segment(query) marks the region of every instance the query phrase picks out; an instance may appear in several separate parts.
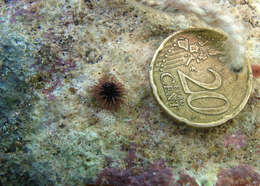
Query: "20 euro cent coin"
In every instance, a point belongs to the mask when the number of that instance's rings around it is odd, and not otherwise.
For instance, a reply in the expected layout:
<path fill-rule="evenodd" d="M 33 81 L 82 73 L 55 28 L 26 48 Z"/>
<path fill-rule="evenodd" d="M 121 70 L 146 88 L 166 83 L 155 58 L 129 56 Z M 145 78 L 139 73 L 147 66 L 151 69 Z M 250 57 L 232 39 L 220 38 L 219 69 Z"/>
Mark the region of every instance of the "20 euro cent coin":
<path fill-rule="evenodd" d="M 230 64 L 227 60 L 224 45 L 227 37 L 223 34 L 214 30 L 208 29 L 193 28 L 193 29 L 182 30 L 169 36 L 162 43 L 155 53 L 151 64 L 149 73 L 150 77 L 150 82 L 153 93 L 160 106 L 171 116 L 176 119 L 189 125 L 197 127 L 210 127 L 219 125 L 224 123 L 238 114 L 245 106 L 250 95 L 252 87 L 252 73 L 248 62 L 244 67 L 242 72 L 236 74 L 232 72 L 229 66 Z"/>

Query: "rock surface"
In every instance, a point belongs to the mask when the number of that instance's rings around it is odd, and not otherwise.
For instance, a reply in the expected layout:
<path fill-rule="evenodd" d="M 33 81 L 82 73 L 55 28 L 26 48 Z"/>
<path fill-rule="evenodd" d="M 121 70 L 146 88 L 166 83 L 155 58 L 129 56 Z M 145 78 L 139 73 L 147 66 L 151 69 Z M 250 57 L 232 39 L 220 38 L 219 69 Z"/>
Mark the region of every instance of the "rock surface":
<path fill-rule="evenodd" d="M 241 183 L 252 185 L 260 185 L 260 83 L 259 79 L 254 79 L 254 89 L 246 107 L 233 119 L 218 127 L 203 129 L 197 129 L 175 122 L 162 111 L 153 97 L 149 83 L 148 70 L 154 53 L 165 37 L 178 30 L 193 27 L 210 27 L 192 14 L 184 13 L 168 6 L 169 0 L 148 0 L 144 1 L 122 0 L 34 0 L 7 0 L 0 2 L 0 92 L 0 185 L 94 185 L 99 183 L 119 185 L 154 185 L 159 183 L 163 185 L 218 185 L 228 180 L 228 185 L 236 185 L 240 184 L 236 179 L 241 179 Z M 249 60 L 255 64 L 260 64 L 260 1 L 231 0 L 224 3 L 218 0 L 210 0 L 213 5 L 224 6 L 227 2 L 229 12 L 240 12 L 239 20 L 245 25 L 248 36 L 246 46 Z M 126 88 L 125 102 L 118 111 L 104 110 L 97 102 L 90 89 L 106 74 L 114 75 Z M 225 177 L 228 171 L 230 178 Z"/>

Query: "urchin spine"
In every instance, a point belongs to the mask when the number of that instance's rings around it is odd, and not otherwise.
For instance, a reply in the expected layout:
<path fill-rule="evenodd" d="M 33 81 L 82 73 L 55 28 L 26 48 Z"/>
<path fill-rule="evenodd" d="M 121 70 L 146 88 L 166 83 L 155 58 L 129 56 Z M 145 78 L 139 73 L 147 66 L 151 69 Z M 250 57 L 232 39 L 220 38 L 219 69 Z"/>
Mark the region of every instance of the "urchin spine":
<path fill-rule="evenodd" d="M 94 87 L 92 87 L 93 97 L 94 95 L 101 106 L 101 107 L 105 109 L 117 111 L 122 103 L 124 103 L 125 90 L 123 84 L 116 80 L 114 76 L 104 75 Z"/>

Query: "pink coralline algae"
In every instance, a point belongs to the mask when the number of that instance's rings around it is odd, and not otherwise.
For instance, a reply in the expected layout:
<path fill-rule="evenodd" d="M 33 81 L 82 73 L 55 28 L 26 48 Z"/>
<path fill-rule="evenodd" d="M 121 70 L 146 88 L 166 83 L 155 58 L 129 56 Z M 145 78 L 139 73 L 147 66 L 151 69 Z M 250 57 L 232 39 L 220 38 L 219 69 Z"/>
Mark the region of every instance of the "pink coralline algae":
<path fill-rule="evenodd" d="M 98 175 L 98 179 L 96 183 L 98 185 L 103 185 L 124 186 L 171 186 L 171 183 L 174 181 L 173 176 L 171 169 L 167 167 L 164 163 L 155 163 L 144 169 L 143 168 L 137 169 L 132 168 L 128 169 L 122 169 L 122 170 L 115 168 L 106 168 Z"/>
<path fill-rule="evenodd" d="M 61 52 L 62 54 L 63 50 L 60 46 L 56 45 L 55 44 L 56 48 L 46 45 L 42 45 L 38 52 L 37 51 L 38 56 L 36 58 L 36 62 L 30 67 L 35 69 L 35 71 L 39 72 L 39 75 L 44 83 L 44 85 L 42 88 L 42 93 L 48 96 L 48 100 L 52 100 L 55 99 L 55 95 L 53 93 L 57 88 L 62 86 L 62 83 L 64 79 L 71 76 L 71 71 L 76 67 L 76 63 L 75 60 L 78 59 L 70 55 L 63 57 L 61 57 Z M 44 77 L 41 77 L 41 74 L 44 74 Z M 62 39 L 66 40 L 66 37 Z"/>
<path fill-rule="evenodd" d="M 40 11 L 36 11 L 40 8 L 40 0 L 31 1 L 29 0 L 24 0 L 22 1 L 11 1 L 13 2 L 9 4 L 9 6 L 13 6 L 8 13 L 10 14 L 10 20 L 9 20 L 11 24 L 15 24 L 18 18 L 20 17 L 26 21 L 31 24 L 34 20 L 38 20 L 42 18 L 42 15 L 40 15 Z"/>
<path fill-rule="evenodd" d="M 100 172 L 94 185 L 97 186 L 182 186 L 186 185 L 193 186 L 198 186 L 196 179 L 190 176 L 183 171 L 178 172 L 178 180 L 175 179 L 171 168 L 166 165 L 165 161 L 162 160 L 158 162 L 154 162 L 149 164 L 149 165 L 144 167 L 136 165 L 135 161 L 137 157 L 136 150 L 136 144 L 131 144 L 128 154 L 125 160 L 126 165 L 127 165 L 125 169 L 116 168 L 112 167 L 107 167 Z"/>
<path fill-rule="evenodd" d="M 251 166 L 247 165 L 240 165 L 229 169 L 220 171 L 217 177 L 218 179 L 216 185 L 217 186 L 259 186 L 260 184 L 260 175 L 256 172 L 255 172 Z"/>
<path fill-rule="evenodd" d="M 172 170 L 168 167 L 166 165 L 164 161 L 159 162 L 155 162 L 144 168 L 140 166 L 135 167 L 136 151 L 136 144 L 131 144 L 128 154 L 125 160 L 127 167 L 126 169 L 115 168 L 110 166 L 101 171 L 96 181 L 96 185 L 100 185 L 98 186 L 104 185 L 104 186 L 108 185 L 115 186 L 171 186 L 174 181 Z"/>
<path fill-rule="evenodd" d="M 246 136 L 240 132 L 238 131 L 234 134 L 229 134 L 225 137 L 224 144 L 225 147 L 233 147 L 237 149 L 239 149 L 245 147 L 247 143 L 246 138 Z"/>
<path fill-rule="evenodd" d="M 185 185 L 194 186 L 199 186 L 196 181 L 195 178 L 192 177 L 187 174 L 186 174 L 183 172 L 179 172 L 179 180 L 174 184 L 172 185 L 175 186 L 187 186 Z"/>

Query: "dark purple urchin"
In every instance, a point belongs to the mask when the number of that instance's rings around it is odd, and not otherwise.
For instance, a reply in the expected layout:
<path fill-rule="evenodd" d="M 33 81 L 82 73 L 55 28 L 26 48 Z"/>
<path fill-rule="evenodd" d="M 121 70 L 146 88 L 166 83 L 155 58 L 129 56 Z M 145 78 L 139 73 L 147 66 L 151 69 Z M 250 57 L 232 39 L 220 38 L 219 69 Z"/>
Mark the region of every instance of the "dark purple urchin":
<path fill-rule="evenodd" d="M 105 75 L 99 81 L 93 88 L 92 90 L 97 102 L 101 105 L 102 108 L 109 110 L 115 110 L 115 111 L 119 109 L 121 104 L 124 103 L 125 90 L 123 84 L 116 80 L 113 76 L 109 76 Z"/>

